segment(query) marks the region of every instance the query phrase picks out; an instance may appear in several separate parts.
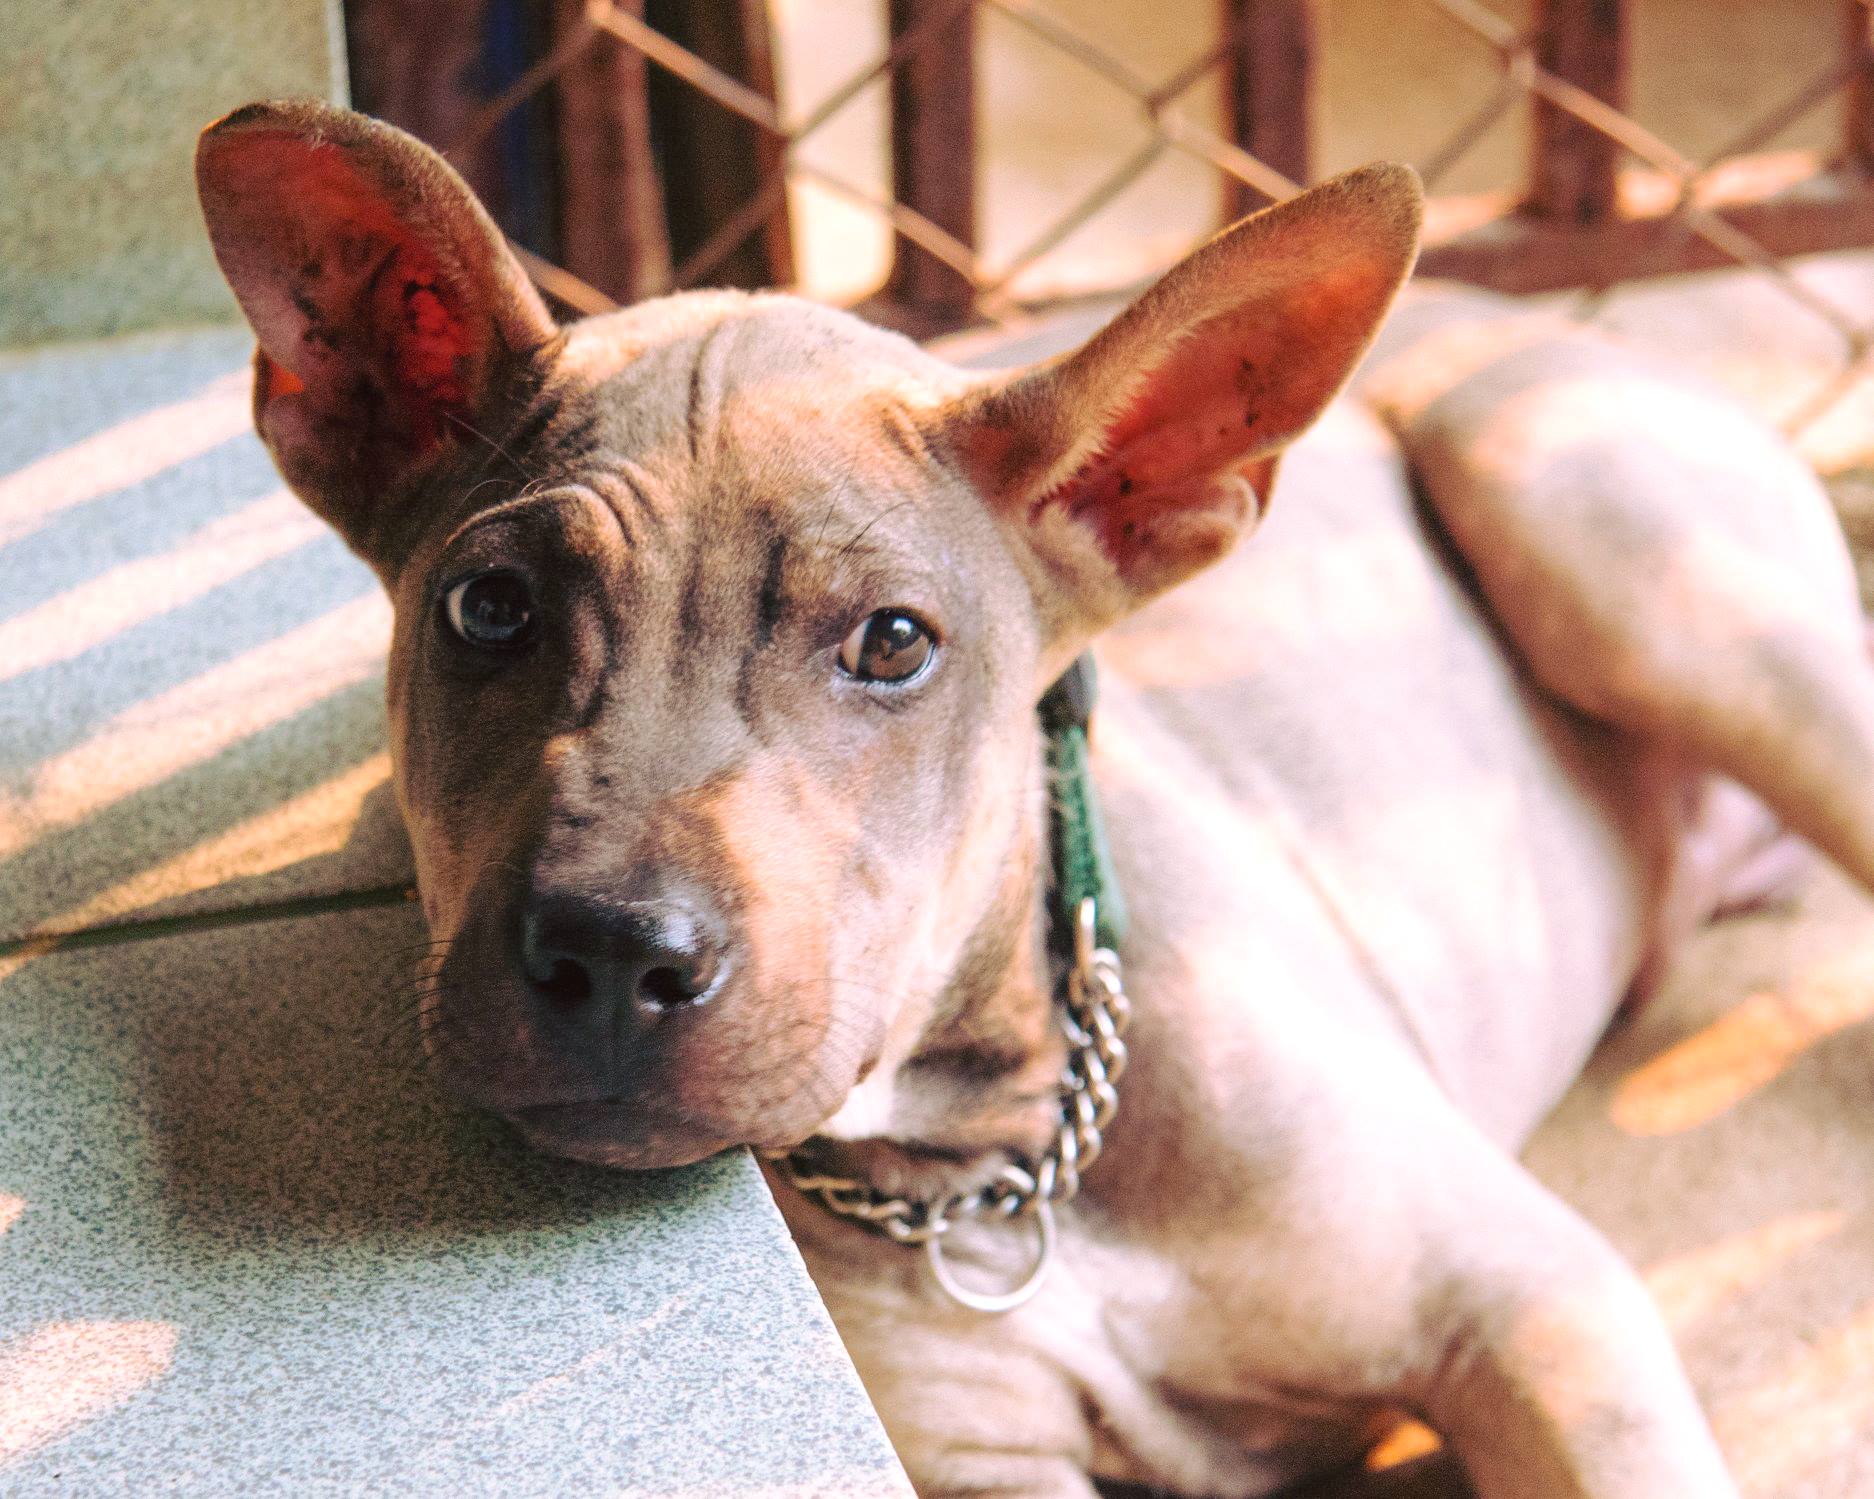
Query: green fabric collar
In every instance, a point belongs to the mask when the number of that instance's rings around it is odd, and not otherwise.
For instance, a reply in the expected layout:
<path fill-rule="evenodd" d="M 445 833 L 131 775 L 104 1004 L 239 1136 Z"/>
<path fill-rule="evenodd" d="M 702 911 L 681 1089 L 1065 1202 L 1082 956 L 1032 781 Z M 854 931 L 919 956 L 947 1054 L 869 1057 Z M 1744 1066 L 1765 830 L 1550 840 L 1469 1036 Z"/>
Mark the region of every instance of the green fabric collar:
<path fill-rule="evenodd" d="M 1037 710 L 1046 739 L 1049 835 L 1054 877 L 1049 910 L 1050 936 L 1057 952 L 1070 959 L 1074 951 L 1075 916 L 1083 899 L 1094 900 L 1097 944 L 1118 951 L 1125 935 L 1126 914 L 1090 769 L 1089 728 L 1098 688 L 1092 655 L 1083 653 L 1041 698 Z"/>

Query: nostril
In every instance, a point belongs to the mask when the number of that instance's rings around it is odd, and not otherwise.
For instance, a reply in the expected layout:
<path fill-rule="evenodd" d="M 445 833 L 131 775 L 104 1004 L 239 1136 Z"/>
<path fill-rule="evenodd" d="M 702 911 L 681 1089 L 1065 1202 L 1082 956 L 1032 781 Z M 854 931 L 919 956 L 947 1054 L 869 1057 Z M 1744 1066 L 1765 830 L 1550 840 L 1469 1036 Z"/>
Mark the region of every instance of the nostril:
<path fill-rule="evenodd" d="M 542 996 L 557 1006 L 569 1009 L 583 1005 L 591 996 L 593 987 L 590 973 L 581 963 L 568 958 L 560 958 L 551 962 L 544 976 L 535 979 L 535 987 Z"/>
<path fill-rule="evenodd" d="M 672 967 L 658 967 L 647 971 L 640 980 L 640 991 L 643 997 L 659 1007 L 669 1008 L 684 1004 L 694 997 L 694 993 L 682 974 Z"/>
<path fill-rule="evenodd" d="M 667 899 L 631 901 L 561 891 L 531 898 L 520 914 L 519 965 L 535 1006 L 564 1020 L 602 1024 L 622 1007 L 647 1022 L 664 1013 L 704 1004 L 719 987 L 730 962 L 714 926 L 688 904 Z"/>
<path fill-rule="evenodd" d="M 694 1002 L 708 989 L 708 977 L 698 972 L 687 972 L 673 966 L 662 966 L 649 969 L 639 980 L 640 995 L 655 1007 L 663 1009 L 673 1008 Z"/>

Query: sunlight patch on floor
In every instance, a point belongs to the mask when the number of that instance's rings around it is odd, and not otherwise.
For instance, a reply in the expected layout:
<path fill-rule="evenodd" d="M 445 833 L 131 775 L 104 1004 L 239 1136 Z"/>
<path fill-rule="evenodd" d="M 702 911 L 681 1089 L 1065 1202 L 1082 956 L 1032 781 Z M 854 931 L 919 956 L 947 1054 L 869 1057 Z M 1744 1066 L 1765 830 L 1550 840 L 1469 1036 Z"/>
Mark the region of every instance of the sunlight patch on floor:
<path fill-rule="evenodd" d="M 124 1401 L 161 1378 L 172 1363 L 178 1332 L 169 1322 L 56 1322 L 0 1345 L 0 1465 L 36 1449 Z"/>
<path fill-rule="evenodd" d="M 340 607 L 114 716 L 83 742 L 35 767 L 27 793 L 0 800 L 0 857 L 9 857 L 51 831 L 72 825 L 137 792 L 153 786 L 373 675 L 381 666 L 389 621 L 388 603 L 373 594 Z"/>
<path fill-rule="evenodd" d="M 1756 992 L 1696 1033 L 1675 1044 L 1621 1080 L 1609 1109 L 1615 1126 L 1637 1137 L 1675 1134 L 1701 1126 L 1751 1097 L 1784 1073 L 1806 1050 L 1827 1036 L 1874 1016 L 1874 985 L 1867 983 L 1865 971 L 1833 971 L 1816 974 L 1782 991 Z"/>
<path fill-rule="evenodd" d="M 1838 1234 L 1847 1220 L 1842 1211 L 1812 1211 L 1785 1215 L 1655 1264 L 1646 1271 L 1646 1281 L 1669 1323 L 1681 1327 L 1694 1323 L 1738 1295 L 1771 1279 L 1797 1254 Z"/>
<path fill-rule="evenodd" d="M 112 567 L 17 617 L 0 623 L 0 682 L 73 658 L 120 633 L 200 597 L 264 563 L 324 534 L 325 527 L 282 488 L 202 527 L 173 548 Z"/>
<path fill-rule="evenodd" d="M 389 779 L 391 766 L 388 752 L 383 752 L 166 860 L 145 869 L 87 901 L 40 923 L 51 930 L 69 931 L 109 922 L 129 912 L 164 901 L 180 890 L 196 890 L 271 873 L 308 860 L 339 853 L 351 837 L 365 797 Z"/>
<path fill-rule="evenodd" d="M 38 530 L 56 513 L 144 480 L 250 430 L 250 373 L 245 368 L 216 379 L 194 396 L 146 411 L 54 452 L 0 478 L 0 544 L 12 543 Z"/>
<path fill-rule="evenodd" d="M 1802 1349 L 1743 1397 L 1725 1402 L 1712 1412 L 1713 1424 L 1742 1488 L 1748 1493 L 1781 1494 L 1789 1492 L 1807 1471 L 1859 1443 L 1874 1423 L 1874 1305 L 1869 1305 L 1843 1325 L 1815 1334 Z"/>

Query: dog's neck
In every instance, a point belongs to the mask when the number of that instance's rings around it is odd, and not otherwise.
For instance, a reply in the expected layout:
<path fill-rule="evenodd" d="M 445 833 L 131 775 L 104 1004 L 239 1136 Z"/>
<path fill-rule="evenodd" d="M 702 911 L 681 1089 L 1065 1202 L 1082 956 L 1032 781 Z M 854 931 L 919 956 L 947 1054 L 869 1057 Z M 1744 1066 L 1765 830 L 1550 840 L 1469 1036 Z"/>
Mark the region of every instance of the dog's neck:
<path fill-rule="evenodd" d="M 919 1042 L 890 1079 L 881 1116 L 843 1138 L 816 1141 L 815 1154 L 829 1169 L 866 1181 L 880 1191 L 926 1199 L 969 1189 L 991 1178 L 1010 1159 L 1036 1159 L 1046 1148 L 1058 1120 L 1059 1086 L 1067 1046 L 1056 1017 L 1053 968 L 1048 953 L 1048 899 L 1051 882 L 1043 798 L 1034 798 L 1003 864 L 1002 878 L 946 979 Z"/>

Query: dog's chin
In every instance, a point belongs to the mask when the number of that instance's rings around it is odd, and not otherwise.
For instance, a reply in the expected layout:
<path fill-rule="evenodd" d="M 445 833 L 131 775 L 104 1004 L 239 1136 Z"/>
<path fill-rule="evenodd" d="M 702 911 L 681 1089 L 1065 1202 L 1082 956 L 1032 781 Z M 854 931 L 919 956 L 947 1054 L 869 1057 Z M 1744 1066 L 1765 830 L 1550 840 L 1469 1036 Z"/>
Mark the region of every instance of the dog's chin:
<path fill-rule="evenodd" d="M 691 1164 L 740 1143 L 680 1121 L 646 1119 L 639 1113 L 615 1102 L 597 1101 L 531 1106 L 505 1111 L 505 1116 L 533 1147 L 546 1153 L 589 1164 L 629 1170 L 661 1169 Z"/>

